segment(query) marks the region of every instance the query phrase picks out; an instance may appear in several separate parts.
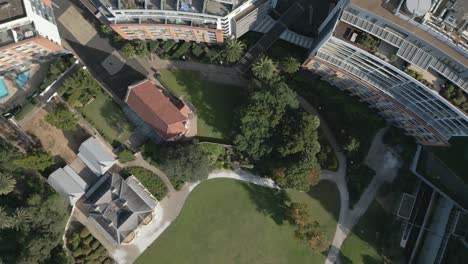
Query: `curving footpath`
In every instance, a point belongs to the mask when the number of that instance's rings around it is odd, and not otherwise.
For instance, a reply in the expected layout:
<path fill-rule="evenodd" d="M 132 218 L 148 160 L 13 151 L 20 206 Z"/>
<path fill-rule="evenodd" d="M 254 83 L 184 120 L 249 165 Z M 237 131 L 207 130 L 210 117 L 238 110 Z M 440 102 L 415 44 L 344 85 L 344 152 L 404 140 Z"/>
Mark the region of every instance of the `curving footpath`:
<path fill-rule="evenodd" d="M 383 137 L 389 127 L 381 128 L 373 139 L 368 153 L 365 159 L 365 163 L 376 172 L 376 174 L 369 185 L 363 193 L 353 209 L 349 209 L 349 194 L 346 181 L 346 173 L 347 159 L 328 125 L 315 108 L 302 97 L 297 97 L 301 105 L 308 113 L 318 116 L 320 120 L 320 127 L 334 150 L 339 163 L 339 170 L 335 172 L 324 170 L 320 176 L 321 180 L 326 180 L 334 182 L 337 186 L 340 194 L 340 211 L 336 231 L 329 251 L 325 263 L 330 264 L 338 261 L 340 250 L 342 245 L 350 233 L 361 217 L 366 211 L 376 196 L 378 189 L 386 182 L 392 182 L 396 176 L 401 163 L 396 154 L 393 153 L 391 149 L 387 148 L 383 142 Z"/>
<path fill-rule="evenodd" d="M 157 175 L 162 180 L 169 190 L 167 196 L 158 203 L 155 209 L 155 219 L 146 226 L 140 228 L 135 239 L 128 245 L 111 245 L 107 243 L 103 243 L 108 250 L 110 255 L 117 263 L 122 264 L 133 263 L 145 249 L 151 245 L 170 225 L 178 216 L 182 209 L 184 204 L 190 193 L 201 182 L 190 183 L 186 183 L 181 190 L 177 191 L 172 185 L 168 177 L 161 171 L 143 159 L 142 154 L 135 154 L 135 160 L 124 164 L 119 164 L 121 168 L 138 167 L 142 167 L 151 171 Z M 233 171 L 224 170 L 213 172 L 209 174 L 207 180 L 214 179 L 225 178 L 238 180 L 270 188 L 280 189 L 273 180 L 259 177 L 244 171 Z"/>

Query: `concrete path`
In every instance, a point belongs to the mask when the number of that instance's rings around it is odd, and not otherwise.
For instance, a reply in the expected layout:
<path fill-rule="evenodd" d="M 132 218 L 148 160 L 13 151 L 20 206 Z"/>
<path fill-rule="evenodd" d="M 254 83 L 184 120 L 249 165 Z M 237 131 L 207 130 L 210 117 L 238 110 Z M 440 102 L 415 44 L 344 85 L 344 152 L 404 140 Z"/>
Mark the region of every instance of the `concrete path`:
<path fill-rule="evenodd" d="M 341 247 L 348 236 L 361 217 L 367 210 L 372 202 L 373 202 L 378 190 L 384 182 L 392 182 L 396 176 L 401 163 L 396 154 L 383 143 L 383 137 L 389 127 L 382 128 L 374 137 L 368 153 L 365 159 L 365 163 L 377 173 L 352 210 L 349 207 L 349 194 L 346 181 L 346 157 L 344 153 L 326 122 L 314 107 L 303 98 L 299 96 L 298 99 L 302 107 L 309 113 L 318 116 L 320 120 L 320 127 L 333 148 L 337 157 L 339 164 L 339 168 L 337 172 L 333 172 L 324 170 L 320 176 L 321 180 L 328 180 L 333 182 L 337 185 L 340 195 L 340 212 L 336 231 L 325 263 L 330 264 L 335 263 L 338 259 Z"/>
<path fill-rule="evenodd" d="M 138 167 L 142 167 L 155 173 L 164 183 L 168 188 L 168 193 L 157 205 L 154 211 L 155 217 L 148 225 L 140 227 L 135 238 L 131 243 L 119 245 L 113 243 L 101 234 L 92 223 L 88 223 L 87 218 L 78 210 L 73 210 L 72 219 L 80 222 L 87 227 L 90 231 L 106 248 L 111 256 L 117 263 L 122 264 L 133 263 L 143 252 L 148 247 L 163 233 L 178 216 L 182 209 L 190 193 L 201 181 L 193 183 L 186 183 L 181 190 L 176 191 L 167 176 L 160 170 L 143 159 L 143 157 L 138 153 L 135 160 L 124 164 L 118 163 L 121 168 Z M 259 177 L 243 171 L 231 171 L 223 170 L 213 172 L 208 175 L 207 180 L 214 179 L 225 178 L 238 180 L 270 188 L 279 189 L 279 187 L 270 179 Z"/>
<path fill-rule="evenodd" d="M 135 153 L 135 160 L 123 164 L 119 162 L 118 165 L 123 168 L 138 167 L 142 167 L 152 172 L 158 176 L 161 179 L 168 189 L 168 195 L 170 195 L 176 192 L 176 191 L 166 174 L 154 166 L 149 163 L 142 157 L 141 153 L 137 153 L 136 155 Z"/>

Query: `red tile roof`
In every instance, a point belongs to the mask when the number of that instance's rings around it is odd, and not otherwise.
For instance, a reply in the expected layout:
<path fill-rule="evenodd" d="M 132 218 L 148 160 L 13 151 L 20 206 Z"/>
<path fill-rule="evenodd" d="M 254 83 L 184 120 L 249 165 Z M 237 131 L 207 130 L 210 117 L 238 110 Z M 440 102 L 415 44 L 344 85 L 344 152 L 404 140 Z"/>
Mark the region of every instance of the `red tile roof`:
<path fill-rule="evenodd" d="M 129 89 L 126 101 L 129 106 L 146 122 L 150 125 L 165 139 L 177 138 L 180 133 L 185 133 L 187 130 L 184 123 L 187 119 L 187 118 L 154 83 L 147 79 L 129 87 Z"/>

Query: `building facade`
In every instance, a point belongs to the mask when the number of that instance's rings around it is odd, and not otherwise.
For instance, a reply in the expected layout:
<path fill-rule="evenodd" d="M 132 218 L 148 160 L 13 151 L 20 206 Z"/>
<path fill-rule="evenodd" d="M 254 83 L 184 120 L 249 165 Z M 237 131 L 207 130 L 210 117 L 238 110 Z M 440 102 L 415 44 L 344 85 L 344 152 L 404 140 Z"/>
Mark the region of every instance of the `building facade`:
<path fill-rule="evenodd" d="M 468 115 L 440 95 L 439 90 L 446 85 L 450 84 L 467 92 L 468 86 L 467 54 L 460 53 L 436 38 L 393 14 L 382 6 L 380 1 L 356 0 L 345 0 L 339 2 L 319 29 L 319 36 L 316 40 L 316 45 L 303 65 L 340 89 L 346 90 L 379 111 L 385 119 L 404 129 L 408 135 L 414 136 L 419 143 L 427 145 L 448 145 L 448 140 L 454 136 L 468 136 Z"/>
<path fill-rule="evenodd" d="M 65 52 L 61 44 L 60 38 L 52 8 L 52 4 L 50 0 L 11 0 L 6 2 L 0 3 L 0 73 L 27 66 L 35 61 L 40 61 L 51 55 Z"/>
<path fill-rule="evenodd" d="M 148 39 L 177 40 L 212 43 L 223 43 L 228 37 L 239 37 L 253 27 L 257 21 L 276 5 L 276 0 L 146 0 L 142 1 L 134 0 L 89 0 L 97 9 L 97 16 L 125 39 Z"/>

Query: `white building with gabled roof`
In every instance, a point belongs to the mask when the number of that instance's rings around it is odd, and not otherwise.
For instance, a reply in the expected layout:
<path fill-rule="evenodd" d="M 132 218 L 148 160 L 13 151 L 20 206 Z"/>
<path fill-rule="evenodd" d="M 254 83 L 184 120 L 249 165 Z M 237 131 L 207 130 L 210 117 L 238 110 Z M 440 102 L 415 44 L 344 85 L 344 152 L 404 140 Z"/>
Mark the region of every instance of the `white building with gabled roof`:
<path fill-rule="evenodd" d="M 47 181 L 53 188 L 63 196 L 64 196 L 68 203 L 73 206 L 85 193 L 88 186 L 84 180 L 68 165 L 63 168 L 59 168 L 50 175 Z"/>
<path fill-rule="evenodd" d="M 86 164 L 86 166 L 99 176 L 104 174 L 114 165 L 116 161 L 115 157 L 109 149 L 103 146 L 96 138 L 92 137 L 82 143 L 79 149 L 78 157 Z"/>

